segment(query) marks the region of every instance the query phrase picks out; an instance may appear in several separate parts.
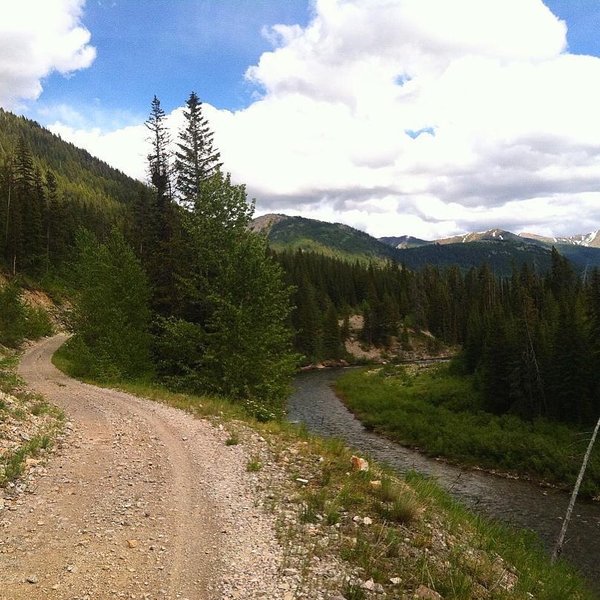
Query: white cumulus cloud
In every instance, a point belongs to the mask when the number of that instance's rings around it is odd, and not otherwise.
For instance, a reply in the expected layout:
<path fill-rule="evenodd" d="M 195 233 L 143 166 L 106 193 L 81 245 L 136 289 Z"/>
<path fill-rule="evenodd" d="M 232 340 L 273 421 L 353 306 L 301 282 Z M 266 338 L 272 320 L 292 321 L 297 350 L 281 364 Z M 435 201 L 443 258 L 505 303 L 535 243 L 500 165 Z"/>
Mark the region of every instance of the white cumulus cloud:
<path fill-rule="evenodd" d="M 277 25 L 265 33 L 275 46 L 246 71 L 260 94 L 247 108 L 232 113 L 204 105 L 227 169 L 257 197 L 259 212 L 282 211 L 362 226 L 375 235 L 411 234 L 431 239 L 486 225 L 567 234 L 598 228 L 596 208 L 600 199 L 600 84 L 600 58 L 569 54 L 566 42 L 566 26 L 539 0 L 315 0 L 312 19 L 306 27 Z M 133 165 L 142 152 L 136 152 L 116 166 L 132 174 L 141 170 Z M 112 133 L 98 134 L 95 144 L 108 156 Z"/>
<path fill-rule="evenodd" d="M 43 79 L 55 71 L 65 75 L 90 66 L 96 57 L 95 49 L 90 45 L 91 34 L 80 22 L 85 0 L 1 0 L 0 5 L 1 12 L 0 25 L 0 105 L 10 109 L 18 106 L 22 101 L 37 99 L 41 92 Z"/>

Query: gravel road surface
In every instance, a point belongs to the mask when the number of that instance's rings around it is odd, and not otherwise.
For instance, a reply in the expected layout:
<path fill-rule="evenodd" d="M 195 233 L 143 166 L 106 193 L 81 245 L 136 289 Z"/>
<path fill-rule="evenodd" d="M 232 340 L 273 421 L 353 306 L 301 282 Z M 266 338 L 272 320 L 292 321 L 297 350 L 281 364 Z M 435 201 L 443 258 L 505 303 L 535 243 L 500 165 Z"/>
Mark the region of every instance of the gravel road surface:
<path fill-rule="evenodd" d="M 273 518 L 259 507 L 246 466 L 248 459 L 242 446 L 225 446 L 227 432 L 175 409 L 121 392 L 83 384 L 65 376 L 51 365 L 50 358 L 66 337 L 59 335 L 36 344 L 25 353 L 18 372 L 28 385 L 65 411 L 67 418 L 67 433 L 60 447 L 23 495 L 11 502 L 0 513 L 0 596 L 1 600 L 40 599 L 91 600 L 109 598 L 202 600 L 207 599 L 282 598 L 280 573 L 283 554 L 276 538 Z"/>

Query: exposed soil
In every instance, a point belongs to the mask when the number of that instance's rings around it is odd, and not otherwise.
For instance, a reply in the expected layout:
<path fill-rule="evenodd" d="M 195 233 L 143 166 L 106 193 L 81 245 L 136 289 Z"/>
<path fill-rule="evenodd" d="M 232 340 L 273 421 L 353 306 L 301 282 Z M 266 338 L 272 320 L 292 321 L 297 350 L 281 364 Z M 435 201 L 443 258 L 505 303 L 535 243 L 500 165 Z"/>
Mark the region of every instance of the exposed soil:
<path fill-rule="evenodd" d="M 66 435 L 52 459 L 38 470 L 24 494 L 8 495 L 0 512 L 0 600 L 39 599 L 89 600 L 103 598 L 157 599 L 270 598 L 283 597 L 279 574 L 283 554 L 276 538 L 273 518 L 257 505 L 252 475 L 246 472 L 247 457 L 242 446 L 225 446 L 226 432 L 181 411 L 118 391 L 93 387 L 68 378 L 52 366 L 49 358 L 65 338 L 59 335 L 32 346 L 23 357 L 19 372 L 29 385 L 67 413 Z"/>

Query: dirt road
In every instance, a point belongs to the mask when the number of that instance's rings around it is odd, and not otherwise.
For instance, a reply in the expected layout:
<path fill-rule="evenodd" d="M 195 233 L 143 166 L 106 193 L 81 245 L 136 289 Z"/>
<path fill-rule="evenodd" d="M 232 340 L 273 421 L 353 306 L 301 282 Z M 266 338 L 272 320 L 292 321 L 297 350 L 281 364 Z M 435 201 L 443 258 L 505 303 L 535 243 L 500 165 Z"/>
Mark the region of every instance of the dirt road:
<path fill-rule="evenodd" d="M 1 600 L 38 599 L 90 600 L 108 598 L 150 599 L 278 598 L 277 573 L 282 559 L 271 518 L 255 506 L 250 474 L 246 472 L 247 457 L 240 446 L 225 446 L 226 433 L 183 412 L 124 393 L 83 384 L 66 377 L 52 366 L 49 359 L 65 338 L 57 336 L 33 346 L 23 357 L 19 372 L 29 385 L 64 410 L 69 421 L 66 446 L 53 456 L 30 492 L 0 513 L 0 596 Z"/>

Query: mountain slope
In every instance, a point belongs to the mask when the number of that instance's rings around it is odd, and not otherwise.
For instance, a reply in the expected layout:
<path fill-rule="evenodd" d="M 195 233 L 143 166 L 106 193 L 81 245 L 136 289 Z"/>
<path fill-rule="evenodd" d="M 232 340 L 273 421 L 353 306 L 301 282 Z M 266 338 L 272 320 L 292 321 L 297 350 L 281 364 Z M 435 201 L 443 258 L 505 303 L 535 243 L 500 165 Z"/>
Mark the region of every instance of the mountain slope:
<path fill-rule="evenodd" d="M 363 232 L 338 223 L 331 223 L 304 218 L 269 214 L 255 219 L 251 228 L 266 234 L 272 248 L 279 251 L 301 249 L 349 260 L 375 260 L 392 259 L 412 269 L 420 269 L 427 265 L 433 265 L 441 268 L 457 266 L 464 271 L 487 263 L 498 275 L 510 275 L 514 265 L 518 267 L 525 263 L 538 272 L 544 272 L 550 268 L 550 248 L 508 232 L 497 230 L 445 239 L 438 242 L 429 242 L 408 236 L 389 237 L 378 240 Z"/>
<path fill-rule="evenodd" d="M 524 238 L 533 240 L 551 246 L 572 246 L 583 247 L 600 248 L 600 230 L 599 230 L 586 234 L 581 234 L 568 237 L 563 237 L 553 238 L 539 235 L 532 233 L 521 233 L 520 236 Z"/>
<path fill-rule="evenodd" d="M 451 244 L 477 242 L 486 242 L 507 241 L 517 243 L 523 243 L 524 240 L 517 235 L 502 229 L 493 229 L 482 232 L 472 232 L 456 236 L 436 240 L 435 243 L 444 245 L 445 244 Z"/>
<path fill-rule="evenodd" d="M 569 237 L 557 238 L 551 238 L 529 233 L 522 233 L 521 237 L 531 242 L 546 248 L 555 247 L 561 254 L 569 259 L 576 268 L 582 271 L 595 267 L 600 267 L 600 232 L 597 231 L 586 234 L 582 234 Z"/>
<path fill-rule="evenodd" d="M 433 265 L 442 268 L 457 266 L 463 271 L 486 264 L 499 276 L 509 276 L 513 269 L 513 265 L 517 267 L 527 263 L 535 272 L 545 272 L 551 267 L 551 254 L 549 250 L 536 245 L 523 243 L 518 245 L 508 241 L 494 241 L 484 240 L 475 242 L 439 244 L 435 243 L 415 248 L 399 250 L 399 260 L 409 268 L 417 270 L 429 265 Z"/>
<path fill-rule="evenodd" d="M 399 249 L 403 249 L 415 247 L 419 247 L 425 245 L 431 244 L 431 241 L 424 240 L 407 235 L 399 236 L 384 237 L 377 238 L 382 242 L 392 246 Z"/>
<path fill-rule="evenodd" d="M 44 173 L 49 169 L 53 171 L 63 192 L 66 197 L 93 205 L 118 203 L 130 205 L 145 186 L 140 182 L 133 179 L 104 162 L 47 130 L 32 120 L 17 116 L 0 108 L 0 165 L 7 164 L 15 156 L 20 140 L 24 141 L 33 156 L 35 165 Z"/>
<path fill-rule="evenodd" d="M 530 233 L 517 235 L 503 229 L 493 229 L 483 232 L 473 232 L 442 239 L 416 246 L 407 246 L 400 249 L 400 260 L 412 268 L 420 268 L 427 264 L 433 264 L 439 266 L 447 266 L 455 264 L 464 269 L 487 262 L 498 274 L 506 275 L 511 272 L 513 263 L 519 265 L 524 263 L 541 272 L 549 268 L 549 252 L 553 246 L 580 271 L 600 265 L 600 236 L 597 232 L 565 238 L 549 238 Z M 380 238 L 383 240 L 399 240 L 404 238 Z"/>
<path fill-rule="evenodd" d="M 255 231 L 261 231 L 267 235 L 271 247 L 276 250 L 295 250 L 299 249 L 321 253 L 325 255 L 355 260 L 378 260 L 397 259 L 397 250 L 364 232 L 339 223 L 332 223 L 296 216 L 274 215 L 265 215 L 254 220 L 252 227 Z"/>
<path fill-rule="evenodd" d="M 20 273 L 39 278 L 42 274 L 57 273 L 71 257 L 77 231 L 84 228 L 102 238 L 115 227 L 127 233 L 136 225 L 142 226 L 147 215 L 139 208 L 150 195 L 149 188 L 48 131 L 35 122 L 0 109 L 0 237 L 0 265 L 13 275 Z"/>

